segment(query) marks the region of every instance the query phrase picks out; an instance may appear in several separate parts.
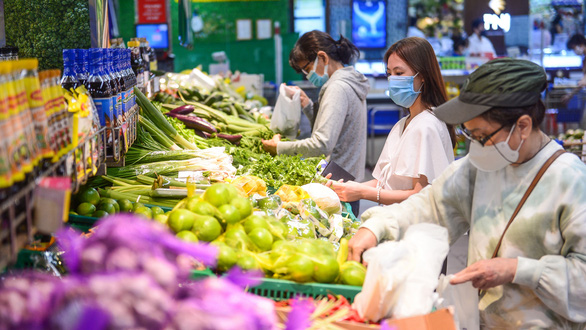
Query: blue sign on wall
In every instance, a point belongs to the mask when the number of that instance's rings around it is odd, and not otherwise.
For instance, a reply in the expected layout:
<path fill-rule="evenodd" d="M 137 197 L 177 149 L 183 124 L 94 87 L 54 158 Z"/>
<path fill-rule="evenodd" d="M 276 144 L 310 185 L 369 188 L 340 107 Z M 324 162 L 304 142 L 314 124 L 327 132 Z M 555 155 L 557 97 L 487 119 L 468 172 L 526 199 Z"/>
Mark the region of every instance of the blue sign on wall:
<path fill-rule="evenodd" d="M 352 33 L 353 43 L 359 48 L 386 48 L 386 2 L 383 0 L 354 0 L 352 6 Z"/>

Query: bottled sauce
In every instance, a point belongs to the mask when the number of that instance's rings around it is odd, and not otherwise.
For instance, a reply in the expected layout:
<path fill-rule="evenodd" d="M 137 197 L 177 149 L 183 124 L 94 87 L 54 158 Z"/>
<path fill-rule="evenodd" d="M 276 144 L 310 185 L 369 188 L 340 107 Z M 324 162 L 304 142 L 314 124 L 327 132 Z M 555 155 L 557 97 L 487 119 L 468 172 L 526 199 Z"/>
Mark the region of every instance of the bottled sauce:
<path fill-rule="evenodd" d="M 80 84 L 85 85 L 88 77 L 88 62 L 87 58 L 88 54 L 88 50 L 84 49 L 75 49 L 75 63 L 74 67 L 76 75 L 76 77 Z"/>
<path fill-rule="evenodd" d="M 76 76 L 75 66 L 76 58 L 74 49 L 63 49 L 63 61 L 64 65 L 63 76 L 60 83 L 63 89 L 69 90 L 76 89 L 80 84 Z"/>
<path fill-rule="evenodd" d="M 127 108 L 129 110 L 136 104 L 135 99 L 134 91 L 134 87 L 137 86 L 137 78 L 132 69 L 131 64 L 131 49 L 123 49 L 123 57 L 122 64 L 125 73 L 129 82 L 129 87 L 130 92 L 128 96 L 129 98 L 128 100 L 129 104 Z"/>
<path fill-rule="evenodd" d="M 126 103 L 128 89 L 127 85 L 128 85 L 125 78 L 122 74 L 120 67 L 120 53 L 121 55 L 120 49 L 111 49 L 107 50 L 111 53 L 112 63 L 112 72 L 119 86 L 120 90 L 120 107 L 119 120 L 125 122 L 127 109 L 126 110 L 127 101 Z"/>
<path fill-rule="evenodd" d="M 113 126 L 114 110 L 113 104 L 111 102 L 112 91 L 107 77 L 102 72 L 101 67 L 103 63 L 102 50 L 98 48 L 93 48 L 89 50 L 89 74 L 86 86 L 96 106 L 101 126 Z"/>
<path fill-rule="evenodd" d="M 123 120 L 122 115 L 122 85 L 121 87 L 119 81 L 114 71 L 113 64 L 113 50 L 108 48 L 102 49 L 104 56 L 104 63 L 103 67 L 105 72 L 109 78 L 110 86 L 112 90 L 112 100 L 114 107 L 114 113 L 116 120 L 115 127 L 122 123 Z"/>
<path fill-rule="evenodd" d="M 148 43 L 146 39 L 147 38 L 139 38 L 140 47 L 141 55 L 143 59 L 144 64 L 145 84 L 147 84 L 147 89 L 149 84 L 150 78 L 150 59 Z"/>
<path fill-rule="evenodd" d="M 149 56 L 150 66 L 150 72 L 158 70 L 158 64 L 156 54 L 154 48 L 151 48 L 148 42 L 147 40 L 147 47 Z"/>
<path fill-rule="evenodd" d="M 144 92 L 145 88 L 144 62 L 142 57 L 140 53 L 139 45 L 140 45 L 138 41 L 131 41 L 127 43 L 131 51 L 131 64 L 132 70 L 137 79 L 137 83 L 136 85 L 140 90 Z"/>

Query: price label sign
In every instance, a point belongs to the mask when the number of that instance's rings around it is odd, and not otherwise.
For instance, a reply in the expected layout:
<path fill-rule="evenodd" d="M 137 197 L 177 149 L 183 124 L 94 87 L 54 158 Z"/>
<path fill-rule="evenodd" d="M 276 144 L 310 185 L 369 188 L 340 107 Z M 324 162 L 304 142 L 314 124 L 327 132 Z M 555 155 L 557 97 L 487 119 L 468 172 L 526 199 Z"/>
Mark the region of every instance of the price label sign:
<path fill-rule="evenodd" d="M 166 0 L 138 0 L 137 5 L 138 19 L 137 23 L 141 24 L 156 23 L 167 23 L 166 12 Z"/>

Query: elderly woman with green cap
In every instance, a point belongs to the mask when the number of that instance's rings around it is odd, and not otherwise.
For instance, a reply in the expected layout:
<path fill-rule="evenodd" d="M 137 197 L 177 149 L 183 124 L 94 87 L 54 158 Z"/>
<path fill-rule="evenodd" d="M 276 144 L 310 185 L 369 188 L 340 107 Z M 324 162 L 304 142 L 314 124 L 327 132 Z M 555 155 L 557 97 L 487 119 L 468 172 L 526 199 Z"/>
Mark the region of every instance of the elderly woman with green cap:
<path fill-rule="evenodd" d="M 528 60 L 498 59 L 484 64 L 469 76 L 458 97 L 438 107 L 435 111 L 437 117 L 449 124 L 460 124 L 465 135 L 471 142 L 469 154 L 451 165 L 430 185 L 400 204 L 369 209 L 362 216 L 364 223 L 349 244 L 349 259 L 360 260 L 364 251 L 377 245 L 381 240 L 399 240 L 410 225 L 427 221 L 447 228 L 451 244 L 469 230 L 468 267 L 453 276 L 451 283 L 458 284 L 470 281 L 474 287 L 480 289 L 479 308 L 482 328 L 517 329 L 521 328 L 582 329 L 586 328 L 586 165 L 545 135 L 539 127 L 544 117 L 544 107 L 540 95 L 546 86 L 546 76 L 542 68 Z"/>

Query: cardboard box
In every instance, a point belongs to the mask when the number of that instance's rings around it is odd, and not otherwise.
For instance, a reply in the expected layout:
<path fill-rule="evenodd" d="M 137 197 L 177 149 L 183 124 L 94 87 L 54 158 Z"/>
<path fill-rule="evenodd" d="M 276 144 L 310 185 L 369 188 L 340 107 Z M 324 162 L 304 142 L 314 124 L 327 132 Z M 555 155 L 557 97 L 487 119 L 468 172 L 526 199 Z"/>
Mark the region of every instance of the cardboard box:
<path fill-rule="evenodd" d="M 387 322 L 391 329 L 394 327 L 398 330 L 457 330 L 452 310 L 445 308 L 428 314 L 406 318 L 388 320 Z M 381 328 L 380 325 L 360 323 L 345 321 L 331 323 L 334 325 L 343 329 L 352 330 L 376 330 Z M 277 307 L 276 311 L 279 320 L 284 323 L 287 321 L 287 316 L 291 309 L 290 307 Z"/>

